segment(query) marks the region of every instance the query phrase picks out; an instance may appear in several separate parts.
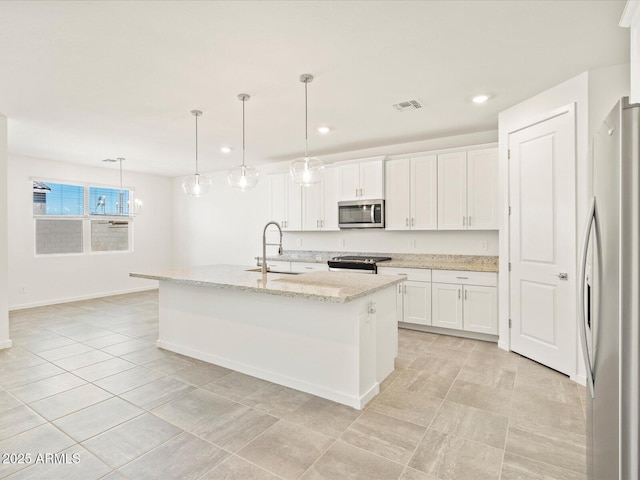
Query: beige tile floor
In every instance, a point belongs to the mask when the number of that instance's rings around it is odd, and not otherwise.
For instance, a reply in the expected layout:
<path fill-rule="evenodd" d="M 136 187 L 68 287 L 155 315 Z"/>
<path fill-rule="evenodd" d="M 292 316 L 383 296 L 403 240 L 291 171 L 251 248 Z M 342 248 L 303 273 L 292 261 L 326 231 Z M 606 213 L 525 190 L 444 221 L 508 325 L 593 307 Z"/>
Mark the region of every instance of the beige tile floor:
<path fill-rule="evenodd" d="M 0 451 L 5 457 L 0 465 L 0 478 L 85 480 L 100 479 L 206 480 L 221 479 L 287 479 L 516 480 L 577 480 L 585 477 L 585 431 L 584 390 L 564 376 L 517 355 L 498 350 L 495 344 L 400 329 L 397 368 L 382 386 L 382 391 L 362 412 L 220 367 L 179 356 L 156 348 L 158 295 L 153 291 L 13 312 L 9 319 L 14 347 L 0 352 Z M 55 458 L 71 463 L 46 462 L 37 453 L 64 454 Z M 31 454 L 31 464 L 21 463 L 9 454 Z"/>

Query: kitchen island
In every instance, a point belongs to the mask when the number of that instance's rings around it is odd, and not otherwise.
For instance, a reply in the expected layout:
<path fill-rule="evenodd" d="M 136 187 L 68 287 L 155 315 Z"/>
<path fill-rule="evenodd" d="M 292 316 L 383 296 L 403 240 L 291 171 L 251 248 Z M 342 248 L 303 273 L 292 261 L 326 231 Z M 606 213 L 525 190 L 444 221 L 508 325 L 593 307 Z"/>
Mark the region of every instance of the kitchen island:
<path fill-rule="evenodd" d="M 150 273 L 130 273 L 132 277 L 159 280 L 159 347 L 309 393 L 360 409 L 379 392 L 379 383 L 393 371 L 397 347 L 396 286 L 405 277 L 331 272 L 316 272 L 297 275 L 270 273 L 264 276 L 248 267 L 229 265 L 215 265 L 185 269 Z"/>

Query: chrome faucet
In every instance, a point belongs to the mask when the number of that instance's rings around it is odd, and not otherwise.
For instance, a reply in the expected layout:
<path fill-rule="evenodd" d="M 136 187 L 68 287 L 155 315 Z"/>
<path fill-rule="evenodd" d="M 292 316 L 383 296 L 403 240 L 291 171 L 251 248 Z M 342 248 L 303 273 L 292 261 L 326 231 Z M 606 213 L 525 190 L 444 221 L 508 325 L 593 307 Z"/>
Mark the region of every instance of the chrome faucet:
<path fill-rule="evenodd" d="M 279 249 L 278 250 L 278 255 L 283 255 L 282 242 L 283 233 L 279 224 L 274 221 L 269 221 L 265 226 L 263 232 L 263 239 L 262 262 L 262 267 L 261 271 L 263 276 L 267 274 L 266 249 L 266 245 L 274 245 L 272 246 L 278 245 Z M 278 244 L 272 243 L 268 244 L 266 240 L 266 233 L 267 229 L 270 225 L 274 225 L 278 228 L 280 236 L 280 240 Z"/>

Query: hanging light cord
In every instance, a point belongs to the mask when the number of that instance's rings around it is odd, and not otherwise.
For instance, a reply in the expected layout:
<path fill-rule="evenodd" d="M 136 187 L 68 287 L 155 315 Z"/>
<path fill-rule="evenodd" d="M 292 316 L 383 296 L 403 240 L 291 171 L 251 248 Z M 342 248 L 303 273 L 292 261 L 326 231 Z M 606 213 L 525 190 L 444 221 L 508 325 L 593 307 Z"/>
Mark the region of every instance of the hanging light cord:
<path fill-rule="evenodd" d="M 245 164 L 245 104 L 246 98 L 243 97 L 242 100 L 242 164 L 244 170 Z"/>
<path fill-rule="evenodd" d="M 196 128 L 195 135 L 195 150 L 196 170 L 196 175 L 199 175 L 198 170 L 198 115 L 195 115 Z"/>
<path fill-rule="evenodd" d="M 307 96 L 307 92 L 308 80 L 305 80 L 305 134 L 305 158 L 308 158 L 308 111 Z"/>

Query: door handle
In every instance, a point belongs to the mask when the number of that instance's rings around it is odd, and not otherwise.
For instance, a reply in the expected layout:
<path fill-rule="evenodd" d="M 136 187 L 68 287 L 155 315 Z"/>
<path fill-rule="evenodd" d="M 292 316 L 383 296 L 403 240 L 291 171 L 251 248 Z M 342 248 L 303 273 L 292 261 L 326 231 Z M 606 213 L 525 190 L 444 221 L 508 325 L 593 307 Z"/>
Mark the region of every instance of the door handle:
<path fill-rule="evenodd" d="M 462 290 L 458 289 L 458 299 L 461 299 L 461 291 Z"/>
<path fill-rule="evenodd" d="M 407 216 L 406 221 L 406 226 L 409 226 L 409 219 Z"/>
<path fill-rule="evenodd" d="M 586 269 L 588 250 L 588 246 L 591 235 L 592 228 L 595 222 L 597 231 L 596 214 L 596 199 L 594 195 L 591 202 L 586 227 L 583 238 L 583 246 L 581 254 L 579 293 L 579 311 L 580 313 L 579 330 L 582 347 L 583 357 L 587 374 L 587 383 L 590 394 L 594 399 L 594 376 L 593 367 L 589 353 L 586 332 L 586 323 L 587 319 L 585 307 L 585 293 Z"/>
<path fill-rule="evenodd" d="M 557 275 L 560 280 L 568 280 L 568 273 L 558 273 Z"/>
<path fill-rule="evenodd" d="M 463 216 L 463 226 L 466 226 L 466 216 Z"/>
<path fill-rule="evenodd" d="M 411 226 L 414 226 L 415 223 L 414 218 L 413 216 L 411 219 Z"/>
<path fill-rule="evenodd" d="M 464 298 L 466 302 L 467 299 L 467 290 L 465 288 Z"/>
<path fill-rule="evenodd" d="M 472 218 L 471 216 L 468 216 L 468 226 L 471 226 Z"/>

